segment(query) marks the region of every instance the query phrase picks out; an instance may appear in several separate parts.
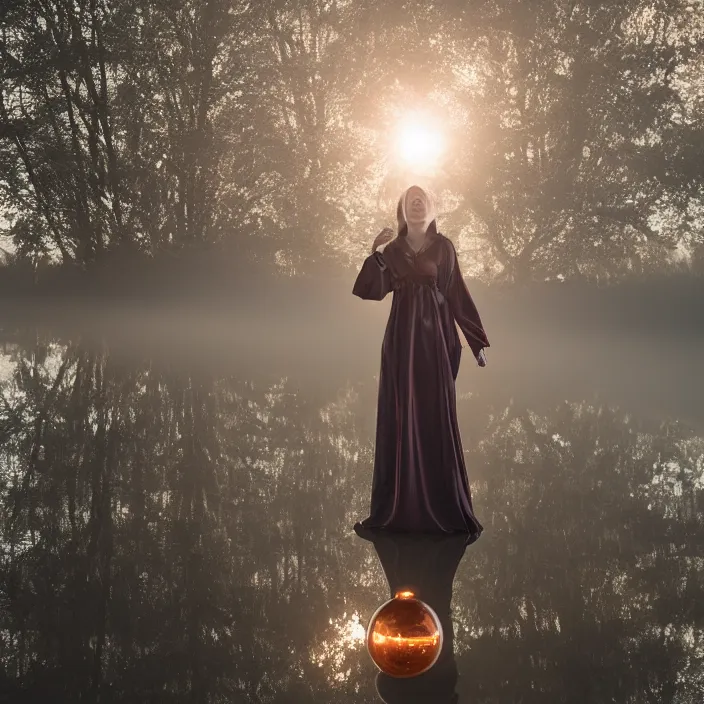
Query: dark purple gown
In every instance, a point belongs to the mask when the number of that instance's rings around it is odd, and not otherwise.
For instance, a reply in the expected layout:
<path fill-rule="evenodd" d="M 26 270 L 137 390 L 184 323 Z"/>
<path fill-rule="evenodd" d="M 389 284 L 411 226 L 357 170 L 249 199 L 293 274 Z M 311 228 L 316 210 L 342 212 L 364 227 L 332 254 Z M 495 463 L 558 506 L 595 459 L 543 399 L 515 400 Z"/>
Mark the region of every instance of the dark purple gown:
<path fill-rule="evenodd" d="M 455 382 L 459 368 L 462 347 L 455 323 L 459 325 L 475 357 L 489 343 L 476 307 L 463 279 L 452 241 L 437 231 L 434 220 L 429 227 L 423 247 L 416 254 L 406 239 L 405 231 L 386 246 L 383 252 L 375 252 L 364 261 L 353 288 L 353 294 L 365 300 L 381 300 L 392 290 L 393 299 L 382 347 L 376 427 L 376 440 L 370 516 L 362 522 L 363 527 L 409 532 L 460 532 L 479 535 L 483 527 L 474 515 L 456 412 Z"/>

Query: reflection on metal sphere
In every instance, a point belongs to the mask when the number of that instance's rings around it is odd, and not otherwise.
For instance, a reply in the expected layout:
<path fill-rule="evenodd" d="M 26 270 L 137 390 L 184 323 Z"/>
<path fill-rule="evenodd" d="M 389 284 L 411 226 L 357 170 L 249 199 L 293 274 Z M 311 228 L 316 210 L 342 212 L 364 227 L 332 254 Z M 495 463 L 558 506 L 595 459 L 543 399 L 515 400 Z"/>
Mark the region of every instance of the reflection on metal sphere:
<path fill-rule="evenodd" d="M 438 659 L 442 647 L 443 639 L 442 627 L 438 617 L 431 607 L 415 597 L 412 591 L 398 591 L 394 598 L 383 604 L 372 616 L 367 631 L 367 647 L 373 661 L 382 672 L 394 677 L 411 677 L 419 675 L 431 668 Z"/>

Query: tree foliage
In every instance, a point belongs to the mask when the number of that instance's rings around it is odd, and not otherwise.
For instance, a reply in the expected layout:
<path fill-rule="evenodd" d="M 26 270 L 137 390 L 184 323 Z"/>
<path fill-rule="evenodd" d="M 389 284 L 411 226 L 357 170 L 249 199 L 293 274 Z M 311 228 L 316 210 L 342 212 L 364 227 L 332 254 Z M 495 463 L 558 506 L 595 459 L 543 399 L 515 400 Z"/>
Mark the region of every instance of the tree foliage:
<path fill-rule="evenodd" d="M 153 255 L 216 244 L 238 249 L 238 256 L 299 272 L 330 262 L 357 264 L 377 228 L 392 215 L 387 204 L 413 176 L 397 166 L 391 142 L 399 119 L 419 109 L 439 118 L 450 146 L 446 157 L 427 179 L 441 196 L 444 229 L 473 260 L 472 273 L 512 280 L 550 277 L 607 276 L 662 267 L 678 246 L 699 256 L 702 238 L 702 49 L 704 45 L 704 6 L 700 0 L 632 0 L 616 3 L 562 0 L 456 3 L 358 3 L 327 0 L 180 0 L 145 4 L 131 0 L 14 0 L 0 10 L 0 205 L 17 250 L 31 257 L 43 252 L 83 266 L 119 249 Z"/>

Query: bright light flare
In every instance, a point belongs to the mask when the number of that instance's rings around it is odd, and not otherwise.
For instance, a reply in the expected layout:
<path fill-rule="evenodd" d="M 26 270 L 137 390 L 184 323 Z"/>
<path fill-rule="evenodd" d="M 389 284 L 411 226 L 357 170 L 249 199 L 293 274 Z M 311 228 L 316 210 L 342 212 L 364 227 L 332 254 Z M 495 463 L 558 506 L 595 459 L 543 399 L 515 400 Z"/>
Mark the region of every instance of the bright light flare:
<path fill-rule="evenodd" d="M 400 158 L 410 166 L 434 166 L 441 156 L 445 148 L 444 140 L 440 130 L 429 125 L 418 121 L 402 123 L 398 128 L 396 142 L 396 150 Z"/>

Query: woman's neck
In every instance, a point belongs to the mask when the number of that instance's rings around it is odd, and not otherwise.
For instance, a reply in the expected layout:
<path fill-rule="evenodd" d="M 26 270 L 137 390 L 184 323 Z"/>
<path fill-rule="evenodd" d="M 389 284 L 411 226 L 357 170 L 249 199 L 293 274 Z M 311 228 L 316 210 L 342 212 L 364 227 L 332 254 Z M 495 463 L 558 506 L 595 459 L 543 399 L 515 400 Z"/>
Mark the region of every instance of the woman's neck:
<path fill-rule="evenodd" d="M 408 230 L 407 230 L 409 238 L 416 240 L 422 238 L 426 234 L 427 228 L 422 224 L 418 225 L 408 225 Z"/>

